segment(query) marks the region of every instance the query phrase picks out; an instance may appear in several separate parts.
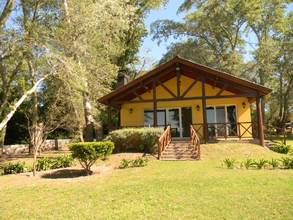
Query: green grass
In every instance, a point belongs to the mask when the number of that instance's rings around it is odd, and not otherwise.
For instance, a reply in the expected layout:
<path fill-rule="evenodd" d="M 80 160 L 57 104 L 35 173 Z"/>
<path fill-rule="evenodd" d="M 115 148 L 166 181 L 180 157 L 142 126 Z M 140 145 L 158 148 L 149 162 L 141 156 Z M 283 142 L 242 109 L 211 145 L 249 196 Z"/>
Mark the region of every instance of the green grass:
<path fill-rule="evenodd" d="M 211 144 L 202 146 L 202 161 L 169 162 L 152 160 L 147 167 L 118 170 L 114 170 L 103 175 L 98 175 L 69 179 L 47 179 L 27 177 L 23 175 L 0 176 L 0 219 L 283 219 L 293 219 L 293 170 L 252 170 L 238 169 L 230 170 L 221 167 L 221 161 L 226 157 L 232 157 L 237 160 L 241 160 L 247 157 L 272 159 L 283 156 L 255 145 L 247 144 Z"/>

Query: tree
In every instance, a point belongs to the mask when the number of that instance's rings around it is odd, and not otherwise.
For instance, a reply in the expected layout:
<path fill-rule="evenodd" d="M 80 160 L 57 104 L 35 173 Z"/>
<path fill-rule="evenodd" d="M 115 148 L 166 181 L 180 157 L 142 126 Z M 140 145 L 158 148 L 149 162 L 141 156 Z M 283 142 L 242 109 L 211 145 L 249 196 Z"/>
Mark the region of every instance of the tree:
<path fill-rule="evenodd" d="M 33 175 L 37 174 L 36 173 L 36 167 L 37 155 L 43 145 L 49 134 L 53 132 L 59 128 L 65 128 L 69 126 L 75 127 L 71 120 L 73 111 L 73 107 L 66 90 L 64 90 L 63 86 L 63 82 L 57 78 L 51 77 L 44 82 L 42 87 L 36 93 L 28 102 L 26 114 L 28 122 L 28 129 L 30 137 L 30 142 L 33 147 L 33 154 L 34 158 L 33 167 Z"/>
<path fill-rule="evenodd" d="M 169 37 L 172 36 L 176 38 L 184 36 L 188 39 L 189 46 L 194 41 L 194 48 L 201 48 L 208 49 L 207 52 L 212 55 L 209 59 L 212 60 L 216 68 L 239 75 L 241 75 L 242 68 L 238 68 L 243 62 L 243 50 L 244 42 L 240 34 L 245 22 L 243 15 L 239 8 L 244 7 L 244 1 L 235 1 L 231 0 L 227 1 L 194 1 L 186 0 L 178 10 L 178 13 L 187 13 L 184 19 L 184 22 L 176 22 L 169 20 L 159 20 L 152 24 L 152 30 L 153 38 L 160 41 Z"/>
<path fill-rule="evenodd" d="M 293 85 L 293 63 L 292 59 L 293 53 L 293 13 L 290 13 L 286 19 L 284 28 L 279 33 L 274 39 L 278 42 L 277 53 L 276 58 L 273 63 L 274 67 L 274 72 L 273 77 L 275 80 L 276 88 L 272 95 L 270 100 L 268 100 L 270 107 L 269 121 L 274 125 L 279 128 L 278 131 L 284 131 L 286 122 L 288 122 L 290 110 L 292 111 L 293 99 L 293 91 L 292 93 Z"/>
<path fill-rule="evenodd" d="M 57 37 L 56 39 L 62 51 L 66 51 L 65 56 L 74 63 L 76 72 L 78 72 L 78 76 L 77 80 L 71 79 L 69 87 L 73 90 L 78 91 L 77 96 L 79 96 L 78 100 L 82 100 L 78 114 L 84 116 L 84 127 L 84 138 L 89 141 L 98 138 L 97 129 L 101 127 L 96 120 L 97 110 L 97 98 L 109 91 L 117 76 L 118 67 L 115 63 L 117 57 L 121 55 L 124 50 L 122 42 L 126 35 L 126 31 L 129 27 L 130 23 L 128 18 L 134 13 L 134 7 L 130 5 L 127 1 L 116 1 L 109 0 L 105 1 L 64 1 L 65 22 L 60 23 L 60 26 L 55 33 Z"/>
<path fill-rule="evenodd" d="M 120 56 L 118 56 L 117 61 L 117 65 L 119 68 L 119 72 L 123 74 L 129 75 L 132 79 L 136 77 L 137 71 L 129 65 L 139 62 L 138 53 L 142 41 L 144 37 L 148 34 L 145 23 L 145 19 L 148 14 L 151 10 L 156 9 L 166 4 L 168 0 L 131 0 L 127 3 L 134 7 L 134 13 L 129 14 L 128 18 L 129 22 L 129 27 L 125 30 L 125 34 L 122 40 L 122 45 L 124 49 Z"/>
<path fill-rule="evenodd" d="M 164 56 L 163 60 L 178 53 L 182 56 L 196 61 L 254 81 L 273 89 L 274 102 L 269 101 L 270 106 L 265 108 L 265 101 L 261 100 L 263 109 L 269 109 L 276 112 L 276 106 L 279 106 L 278 114 L 279 120 L 284 124 L 288 110 L 284 110 L 290 108 L 290 92 L 292 88 L 290 77 L 290 73 L 292 68 L 289 54 L 292 36 L 287 33 L 293 28 L 288 26 L 290 15 L 286 16 L 286 9 L 289 3 L 284 0 L 273 0 L 257 1 L 251 0 L 245 1 L 231 0 L 223 1 L 207 0 L 201 1 L 185 0 L 178 10 L 178 13 L 187 13 L 183 22 L 176 22 L 169 20 L 160 20 L 155 22 L 152 26 L 153 37 L 160 43 L 161 40 L 170 37 L 179 37 L 184 36 L 188 41 L 175 43 L 170 47 L 168 53 Z M 271 115 L 276 115 L 273 111 Z M 269 119 L 266 121 L 273 121 Z"/>

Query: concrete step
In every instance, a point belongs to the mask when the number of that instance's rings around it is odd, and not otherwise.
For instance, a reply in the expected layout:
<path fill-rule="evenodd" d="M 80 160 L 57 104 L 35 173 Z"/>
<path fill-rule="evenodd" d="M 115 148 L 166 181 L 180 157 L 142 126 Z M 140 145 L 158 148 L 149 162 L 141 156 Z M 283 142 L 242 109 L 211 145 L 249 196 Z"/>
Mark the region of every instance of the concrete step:
<path fill-rule="evenodd" d="M 193 148 L 188 148 L 186 149 L 167 149 L 163 152 L 191 152 L 196 150 Z"/>
<path fill-rule="evenodd" d="M 161 157 L 161 160 L 165 160 L 166 161 L 167 160 L 171 160 L 169 161 L 174 160 L 197 160 L 197 157 L 195 156 L 191 156 L 187 157 Z"/>
<path fill-rule="evenodd" d="M 172 140 L 172 142 L 167 146 L 166 150 L 162 153 L 161 158 L 161 160 L 196 160 L 197 158 L 197 152 L 194 148 L 194 146 L 190 144 L 189 140 L 183 139 L 185 140 L 178 139 L 176 140 Z"/>

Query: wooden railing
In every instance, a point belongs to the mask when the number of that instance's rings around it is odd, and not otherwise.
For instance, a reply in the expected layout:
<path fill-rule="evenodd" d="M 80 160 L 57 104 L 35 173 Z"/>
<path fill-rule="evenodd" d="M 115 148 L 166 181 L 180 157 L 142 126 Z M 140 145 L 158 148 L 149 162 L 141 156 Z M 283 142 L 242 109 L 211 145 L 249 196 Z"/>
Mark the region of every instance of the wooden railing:
<path fill-rule="evenodd" d="M 158 140 L 158 159 L 160 159 L 163 151 L 165 150 L 168 145 L 171 141 L 171 127 L 172 126 L 168 125 Z"/>
<path fill-rule="evenodd" d="M 200 140 L 199 136 L 198 136 L 196 131 L 192 125 L 190 125 L 190 137 L 191 145 L 195 146 L 194 147 L 195 152 L 197 152 L 197 158 L 200 159 Z"/>
<path fill-rule="evenodd" d="M 248 137 L 256 137 L 257 129 L 254 123 L 252 122 L 238 122 L 236 123 L 207 123 L 209 124 L 205 125 L 202 123 L 193 124 L 192 126 L 198 135 L 201 140 L 203 140 L 204 139 L 203 134 L 204 127 L 206 126 L 208 131 L 208 139 L 213 140 L 213 139 L 222 138 L 228 139 L 231 138 L 238 138 L 240 139 Z"/>

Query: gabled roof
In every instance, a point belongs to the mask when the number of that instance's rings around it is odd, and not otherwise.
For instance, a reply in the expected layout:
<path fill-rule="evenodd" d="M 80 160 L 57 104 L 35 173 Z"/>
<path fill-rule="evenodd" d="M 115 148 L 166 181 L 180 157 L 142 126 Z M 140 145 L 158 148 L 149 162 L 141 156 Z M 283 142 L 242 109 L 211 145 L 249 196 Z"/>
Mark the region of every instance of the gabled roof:
<path fill-rule="evenodd" d="M 264 96 L 270 93 L 272 90 L 259 84 L 240 78 L 222 71 L 217 70 L 201 64 L 196 63 L 191 61 L 177 56 L 172 59 L 132 81 L 125 85 L 98 99 L 99 102 L 105 104 L 110 104 L 112 100 L 117 100 L 124 101 L 122 100 L 128 101 L 136 97 L 136 94 L 141 94 L 152 88 L 152 83 L 154 78 L 163 82 L 164 82 L 174 77 L 176 73 L 176 67 L 180 67 L 181 74 L 185 75 L 192 78 L 205 78 L 206 82 L 209 84 L 218 86 L 219 85 L 225 86 L 225 89 L 231 91 L 235 93 L 239 92 L 245 92 L 257 94 L 261 96 Z"/>

